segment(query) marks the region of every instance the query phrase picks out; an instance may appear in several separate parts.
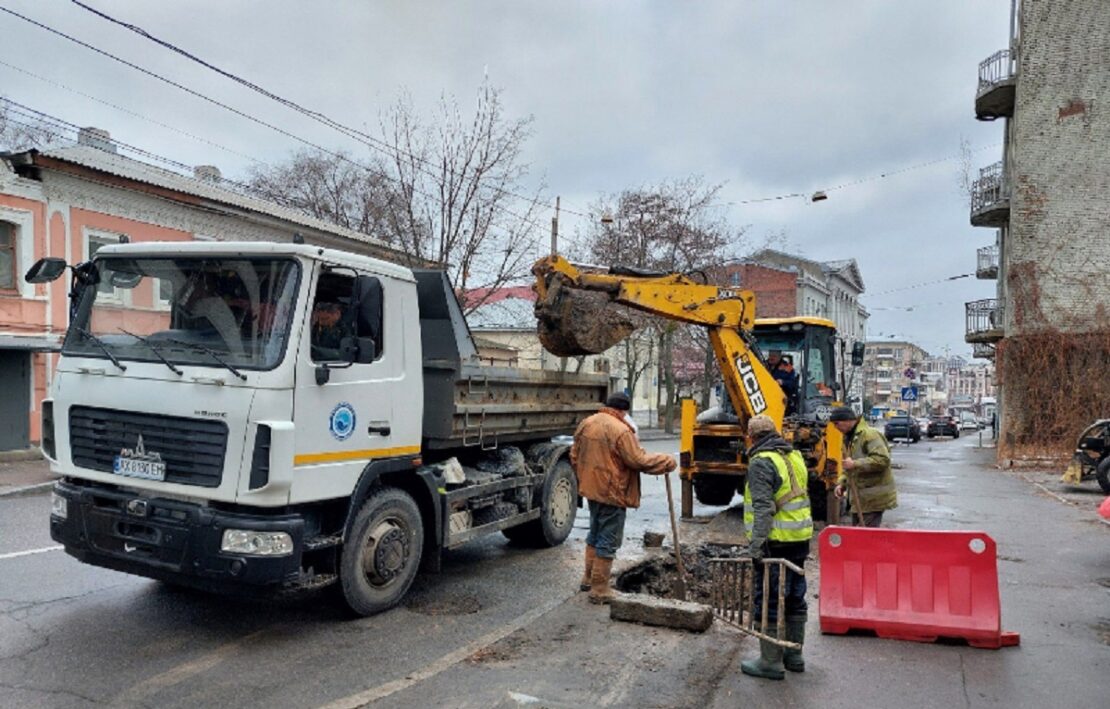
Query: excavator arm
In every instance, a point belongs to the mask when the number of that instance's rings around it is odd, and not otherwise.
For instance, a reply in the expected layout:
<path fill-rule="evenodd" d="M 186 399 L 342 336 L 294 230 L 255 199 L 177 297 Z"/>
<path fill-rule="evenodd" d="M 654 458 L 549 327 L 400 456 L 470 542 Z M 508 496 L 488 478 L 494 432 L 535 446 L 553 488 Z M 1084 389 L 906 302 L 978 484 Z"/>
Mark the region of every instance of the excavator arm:
<path fill-rule="evenodd" d="M 786 396 L 764 363 L 749 334 L 754 323 L 755 295 L 749 290 L 726 289 L 699 283 L 683 274 L 652 274 L 610 269 L 606 274 L 582 271 L 561 256 L 553 255 L 541 259 L 533 267 L 537 297 L 536 312 L 541 341 L 547 350 L 562 356 L 577 356 L 600 353 L 631 334 L 636 326 L 636 319 L 611 305 L 617 305 L 654 316 L 706 328 L 725 387 L 734 409 L 744 420 L 758 414 L 769 415 L 781 429 L 786 409 Z"/>

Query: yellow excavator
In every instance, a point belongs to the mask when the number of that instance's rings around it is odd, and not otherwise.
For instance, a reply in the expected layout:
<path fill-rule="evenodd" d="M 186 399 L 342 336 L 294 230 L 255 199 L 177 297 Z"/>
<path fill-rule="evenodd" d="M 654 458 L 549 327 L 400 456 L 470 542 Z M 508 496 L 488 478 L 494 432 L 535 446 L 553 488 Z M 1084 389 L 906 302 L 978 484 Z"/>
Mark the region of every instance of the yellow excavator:
<path fill-rule="evenodd" d="M 693 498 L 707 505 L 727 505 L 743 487 L 747 466 L 746 421 L 756 414 L 767 414 L 777 423 L 785 438 L 803 453 L 811 473 L 810 492 L 815 518 L 836 522 L 836 505 L 827 505 L 840 468 L 842 436 L 827 420 L 846 384 L 836 371 L 836 345 L 844 346 L 830 320 L 808 317 L 755 320 L 755 295 L 751 291 L 713 286 L 684 274 L 653 273 L 631 268 L 581 268 L 554 254 L 538 261 L 532 268 L 537 296 L 535 311 L 541 344 L 554 355 L 568 357 L 602 353 L 633 333 L 644 321 L 640 313 L 706 328 L 725 391 L 721 405 L 699 413 L 692 399 L 682 401 L 680 463 L 683 517 L 693 517 Z M 765 353 L 773 352 L 782 361 L 799 365 L 788 396 L 772 371 Z M 852 364 L 862 364 L 863 344 L 857 342 L 852 351 Z"/>

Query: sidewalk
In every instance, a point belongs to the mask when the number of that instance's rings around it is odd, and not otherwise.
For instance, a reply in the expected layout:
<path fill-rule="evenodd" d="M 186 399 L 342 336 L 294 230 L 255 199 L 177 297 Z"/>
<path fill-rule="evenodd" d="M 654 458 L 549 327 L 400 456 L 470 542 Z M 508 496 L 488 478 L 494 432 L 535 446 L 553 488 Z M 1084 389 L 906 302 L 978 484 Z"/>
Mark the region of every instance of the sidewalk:
<path fill-rule="evenodd" d="M 42 492 L 46 491 L 55 478 L 49 471 L 49 464 L 42 458 L 31 460 L 20 460 L 8 461 L 0 460 L 0 497 L 15 494 Z"/>

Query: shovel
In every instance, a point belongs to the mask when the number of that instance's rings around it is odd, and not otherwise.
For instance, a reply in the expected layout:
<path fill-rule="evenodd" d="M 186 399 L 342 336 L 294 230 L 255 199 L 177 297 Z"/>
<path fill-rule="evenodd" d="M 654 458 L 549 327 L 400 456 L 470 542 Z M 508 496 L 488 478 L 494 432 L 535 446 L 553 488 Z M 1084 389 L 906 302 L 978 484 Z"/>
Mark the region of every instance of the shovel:
<path fill-rule="evenodd" d="M 673 501 L 673 496 L 669 472 L 665 474 L 665 481 L 674 547 L 677 564 L 678 576 L 673 583 L 672 594 L 675 599 L 684 601 L 687 597 L 686 575 L 681 550 Z"/>

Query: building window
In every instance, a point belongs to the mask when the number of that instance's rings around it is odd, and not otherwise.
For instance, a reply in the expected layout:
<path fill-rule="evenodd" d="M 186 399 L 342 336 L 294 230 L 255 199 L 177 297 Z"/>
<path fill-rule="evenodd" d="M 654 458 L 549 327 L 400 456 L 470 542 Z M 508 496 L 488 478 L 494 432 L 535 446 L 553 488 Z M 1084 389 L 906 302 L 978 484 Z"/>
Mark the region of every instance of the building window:
<path fill-rule="evenodd" d="M 11 290 L 16 288 L 18 265 L 16 256 L 17 252 L 17 235 L 16 226 L 10 222 L 0 221 L 0 290 Z"/>
<path fill-rule="evenodd" d="M 118 234 L 104 233 L 90 233 L 87 238 L 87 256 L 90 261 L 100 249 L 106 246 L 115 245 L 125 242 L 124 237 Z M 107 280 L 102 280 L 98 285 L 98 303 L 123 303 L 123 294 L 121 290 L 116 288 Z"/>
<path fill-rule="evenodd" d="M 735 271 L 730 275 L 730 280 L 731 286 L 736 287 L 740 286 L 741 282 L 741 277 L 739 271 Z"/>

